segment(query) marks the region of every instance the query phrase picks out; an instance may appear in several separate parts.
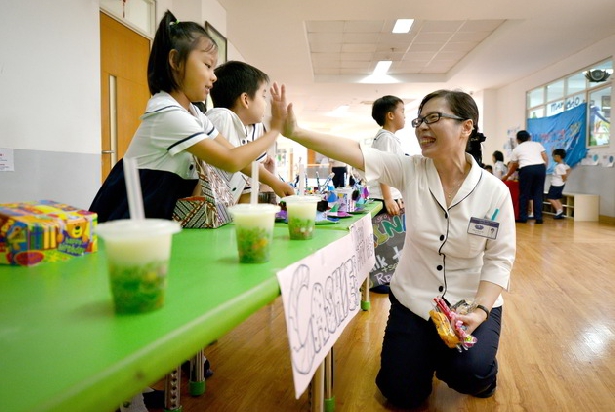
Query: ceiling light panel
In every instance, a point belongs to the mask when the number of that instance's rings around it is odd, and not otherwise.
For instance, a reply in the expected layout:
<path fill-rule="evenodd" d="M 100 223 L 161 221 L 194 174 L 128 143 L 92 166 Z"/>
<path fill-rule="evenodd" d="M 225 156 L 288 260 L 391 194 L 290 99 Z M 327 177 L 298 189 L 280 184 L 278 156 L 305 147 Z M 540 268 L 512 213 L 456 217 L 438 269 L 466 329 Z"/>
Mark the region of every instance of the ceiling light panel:
<path fill-rule="evenodd" d="M 314 74 L 361 76 L 369 74 L 379 60 L 393 60 L 388 74 L 402 75 L 407 74 L 446 74 L 462 59 L 502 24 L 504 20 L 415 21 L 409 34 L 391 34 L 395 20 L 345 21 L 335 21 L 309 21 L 305 23 Z"/>

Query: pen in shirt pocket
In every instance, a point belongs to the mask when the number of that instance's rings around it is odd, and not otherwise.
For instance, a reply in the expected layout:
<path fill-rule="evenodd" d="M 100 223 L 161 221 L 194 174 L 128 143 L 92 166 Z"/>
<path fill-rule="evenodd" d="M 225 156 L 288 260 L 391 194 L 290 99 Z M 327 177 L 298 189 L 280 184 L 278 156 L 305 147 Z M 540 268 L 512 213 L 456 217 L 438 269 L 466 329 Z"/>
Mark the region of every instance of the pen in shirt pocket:
<path fill-rule="evenodd" d="M 495 221 L 495 219 L 496 219 L 499 212 L 499 210 L 500 209 L 496 208 L 493 213 L 490 220 Z"/>

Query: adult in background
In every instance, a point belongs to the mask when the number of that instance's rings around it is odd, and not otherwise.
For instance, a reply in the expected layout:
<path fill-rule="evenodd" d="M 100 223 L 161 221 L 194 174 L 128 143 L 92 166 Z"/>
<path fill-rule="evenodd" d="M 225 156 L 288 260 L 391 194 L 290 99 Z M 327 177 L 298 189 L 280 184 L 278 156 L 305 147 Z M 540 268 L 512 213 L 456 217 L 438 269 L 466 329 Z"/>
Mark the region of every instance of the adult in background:
<path fill-rule="evenodd" d="M 513 150 L 508 171 L 501 179 L 505 182 L 518 168 L 519 172 L 519 216 L 518 223 L 526 223 L 528 219 L 528 208 L 529 200 L 533 202 L 534 208 L 533 212 L 536 224 L 542 224 L 542 206 L 548 159 L 544 146 L 538 142 L 531 141 L 531 135 L 525 130 L 520 130 L 516 136 L 518 146 Z"/>
<path fill-rule="evenodd" d="M 348 178 L 350 186 L 354 186 L 355 181 L 350 172 L 349 168 L 347 164 L 338 160 L 329 157 L 329 167 L 330 173 L 333 173 L 332 183 L 335 188 L 342 187 L 346 186 L 346 179 Z"/>

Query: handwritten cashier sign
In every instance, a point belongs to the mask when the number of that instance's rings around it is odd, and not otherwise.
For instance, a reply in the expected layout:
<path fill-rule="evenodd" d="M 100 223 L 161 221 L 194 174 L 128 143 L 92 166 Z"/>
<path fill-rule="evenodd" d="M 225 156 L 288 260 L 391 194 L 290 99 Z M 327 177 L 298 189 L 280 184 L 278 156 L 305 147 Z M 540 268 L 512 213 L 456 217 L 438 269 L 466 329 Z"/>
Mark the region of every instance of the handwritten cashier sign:
<path fill-rule="evenodd" d="M 359 289 L 375 262 L 371 218 L 368 214 L 351 226 L 349 234 L 306 258 L 289 266 L 277 273 L 282 293 L 286 319 L 296 398 L 300 397 L 307 387 L 314 373 L 346 326 L 360 309 L 361 294 Z"/>

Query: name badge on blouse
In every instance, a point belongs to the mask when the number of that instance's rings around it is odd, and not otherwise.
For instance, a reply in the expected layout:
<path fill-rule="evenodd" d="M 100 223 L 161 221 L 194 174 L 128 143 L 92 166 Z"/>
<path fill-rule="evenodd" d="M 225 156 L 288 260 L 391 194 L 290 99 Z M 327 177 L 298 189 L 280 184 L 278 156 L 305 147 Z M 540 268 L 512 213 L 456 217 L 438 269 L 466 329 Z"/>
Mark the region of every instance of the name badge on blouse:
<path fill-rule="evenodd" d="M 499 223 L 492 220 L 477 218 L 473 216 L 470 220 L 467 232 L 469 234 L 485 237 L 489 239 L 496 239 L 499 227 Z"/>

